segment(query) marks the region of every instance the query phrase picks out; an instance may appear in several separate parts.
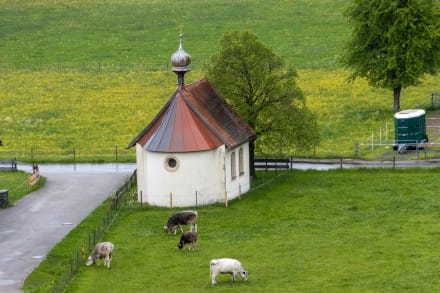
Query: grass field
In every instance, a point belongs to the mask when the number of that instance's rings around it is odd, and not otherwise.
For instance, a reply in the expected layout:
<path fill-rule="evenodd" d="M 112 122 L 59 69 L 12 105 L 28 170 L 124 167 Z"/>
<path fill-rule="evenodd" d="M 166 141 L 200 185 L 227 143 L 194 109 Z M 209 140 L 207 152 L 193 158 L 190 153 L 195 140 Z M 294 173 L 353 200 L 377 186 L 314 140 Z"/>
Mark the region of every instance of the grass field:
<path fill-rule="evenodd" d="M 193 57 L 192 69 L 201 68 L 218 49 L 218 41 L 224 32 L 231 29 L 246 29 L 255 32 L 262 40 L 299 67 L 335 68 L 335 57 L 349 29 L 341 16 L 341 11 L 347 4 L 348 0 L 290 1 L 278 1 L 270 0 L 262 2 L 255 0 L 238 1 L 190 0 L 183 4 L 172 1 L 113 0 L 107 1 L 85 0 L 57 0 L 16 1 L 0 0 L 0 33 L 2 40 L 0 47 L 0 68 L 16 70 L 21 69 L 44 70 L 68 69 L 77 70 L 99 68 L 106 70 L 122 70 L 135 68 L 148 71 L 162 68 L 170 63 L 170 55 L 177 49 L 179 32 L 183 30 L 186 35 L 185 48 Z"/>
<path fill-rule="evenodd" d="M 177 49 L 179 32 L 185 32 L 184 48 L 192 55 L 191 71 L 187 76 L 187 83 L 204 77 L 204 70 L 211 57 L 219 48 L 218 42 L 225 31 L 233 29 L 248 29 L 299 70 L 299 83 L 307 98 L 308 105 L 317 116 L 322 138 L 315 150 L 315 156 L 353 156 L 353 142 L 388 135 L 392 138 L 392 91 L 371 88 L 363 79 L 351 84 L 345 82 L 347 75 L 336 62 L 341 46 L 348 36 L 349 28 L 341 13 L 350 0 L 244 1 L 191 0 L 181 3 L 165 0 L 150 1 L 134 0 L 48 0 L 20 1 L 0 0 L 0 138 L 4 145 L 0 149 L 0 158 L 30 161 L 115 161 L 134 161 L 134 151 L 123 149 L 150 121 L 175 90 L 175 76 L 170 70 L 170 56 Z M 162 228 L 171 211 L 152 207 L 125 206 L 106 237 L 117 244 L 111 270 L 83 266 L 66 292 L 117 292 L 238 291 L 242 292 L 269 291 L 435 291 L 439 289 L 438 234 L 438 170 L 371 170 L 293 171 L 231 203 L 228 208 L 218 205 L 199 208 L 200 249 L 193 253 L 177 250 L 177 237 L 165 235 Z M 48 292 L 52 287 L 54 278 L 62 274 L 66 259 L 83 243 L 85 234 L 95 227 L 106 207 L 102 206 L 53 249 L 45 261 L 25 280 L 25 292 Z M 209 284 L 209 259 L 224 256 L 237 257 L 250 272 L 249 282 L 232 284 L 227 276 L 220 277 L 216 289 Z M 430 93 L 439 90 L 440 78 L 427 76 L 421 85 L 402 91 L 402 108 L 429 108 Z M 0 183 L 10 189 L 13 200 L 23 195 L 24 189 L 17 193 L 27 175 L 18 172 L 12 179 L 0 172 Z M 288 154 L 311 157 L 311 152 Z M 369 157 L 368 150 L 361 150 L 360 156 Z"/>
<path fill-rule="evenodd" d="M 232 29 L 249 29 L 277 53 L 283 55 L 288 63 L 299 69 L 299 83 L 307 98 L 309 106 L 317 116 L 322 139 L 313 152 L 305 152 L 287 154 L 297 156 L 352 156 L 354 141 L 370 138 L 373 132 L 377 138 L 381 128 L 385 133 L 385 124 L 389 125 L 389 137 L 393 136 L 392 121 L 392 92 L 371 87 L 361 80 L 349 85 L 345 81 L 348 73 L 341 71 L 336 60 L 340 49 L 350 30 L 342 15 L 349 0 L 289 1 L 223 1 L 201 0 L 187 1 L 182 9 L 180 4 L 168 1 L 114 0 L 103 2 L 92 0 L 64 1 L 14 1 L 0 0 L 0 138 L 5 146 L 0 148 L 0 158 L 42 162 L 65 161 L 69 162 L 134 161 L 134 150 L 124 150 L 128 144 L 151 120 L 175 89 L 175 76 L 170 70 L 170 56 L 177 48 L 179 31 L 185 31 L 185 48 L 192 56 L 191 72 L 187 76 L 187 83 L 204 77 L 204 69 L 211 56 L 219 50 L 219 41 L 224 31 Z M 438 90 L 439 77 L 427 77 L 422 85 L 402 91 L 402 108 L 429 107 L 431 92 Z"/>
<path fill-rule="evenodd" d="M 440 263 L 436 252 L 440 248 L 437 239 L 440 232 L 438 227 L 440 202 L 437 192 L 440 187 L 437 169 L 412 169 L 404 170 L 376 169 L 354 170 L 341 169 L 329 171 L 288 171 L 265 186 L 255 189 L 238 200 L 231 202 L 228 208 L 218 205 L 198 208 L 199 250 L 192 252 L 177 250 L 178 236 L 166 235 L 162 228 L 172 210 L 148 207 L 125 206 L 104 239 L 113 241 L 116 246 L 111 269 L 83 266 L 68 288 L 67 292 L 189 292 L 205 292 L 210 289 L 219 292 L 281 292 L 285 291 L 302 292 L 306 291 L 347 292 L 409 291 L 432 292 L 440 289 L 439 275 Z M 239 259 L 250 272 L 248 282 L 231 283 L 229 276 L 220 276 L 216 287 L 212 288 L 209 277 L 209 260 L 217 257 L 233 257 Z M 64 257 L 81 243 L 78 239 L 80 227 L 52 251 L 41 267 L 49 274 Z M 34 292 L 32 286 L 45 284 L 44 270 L 37 270 L 32 273 L 25 283 L 25 292 Z M 41 292 L 47 291 L 48 287 L 42 287 Z"/>
<path fill-rule="evenodd" d="M 41 177 L 39 182 L 30 189 L 28 183 L 28 178 L 30 174 L 21 171 L 11 172 L 7 171 L 7 172 L 2 171 L 0 174 L 0 190 L 7 189 L 8 191 L 8 197 L 9 205 L 13 205 L 15 201 L 16 201 L 32 191 L 34 191 L 44 185 L 45 178 Z"/>

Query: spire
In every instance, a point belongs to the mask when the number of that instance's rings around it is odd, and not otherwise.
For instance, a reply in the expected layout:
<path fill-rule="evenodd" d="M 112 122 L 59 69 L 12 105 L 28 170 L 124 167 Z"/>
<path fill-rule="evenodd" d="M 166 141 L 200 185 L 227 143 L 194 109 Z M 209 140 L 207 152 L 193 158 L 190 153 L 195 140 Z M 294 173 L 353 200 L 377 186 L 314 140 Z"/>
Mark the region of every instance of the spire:
<path fill-rule="evenodd" d="M 188 53 L 184 51 L 183 46 L 183 33 L 181 33 L 179 37 L 180 37 L 180 42 L 178 50 L 174 53 L 172 54 L 171 59 L 172 66 L 172 71 L 176 73 L 178 77 L 178 81 L 177 83 L 179 90 L 184 84 L 184 76 L 186 72 L 190 70 L 188 66 L 191 62 L 191 57 Z"/>

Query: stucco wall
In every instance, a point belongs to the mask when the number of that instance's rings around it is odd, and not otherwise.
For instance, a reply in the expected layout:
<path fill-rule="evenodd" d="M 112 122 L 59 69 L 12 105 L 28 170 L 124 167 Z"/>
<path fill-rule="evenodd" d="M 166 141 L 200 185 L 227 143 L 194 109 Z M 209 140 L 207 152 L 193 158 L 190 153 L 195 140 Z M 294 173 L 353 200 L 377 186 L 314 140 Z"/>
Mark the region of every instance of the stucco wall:
<path fill-rule="evenodd" d="M 250 181 L 249 158 L 249 144 L 247 143 L 236 148 L 231 150 L 226 153 L 226 168 L 225 166 L 226 174 L 226 191 L 228 196 L 228 200 L 234 199 L 240 195 L 246 193 L 250 188 Z M 232 179 L 231 157 L 234 152 L 236 157 L 235 163 L 236 177 Z M 243 172 L 244 173 L 240 174 L 239 169 L 239 152 L 241 147 L 243 150 Z"/>
<path fill-rule="evenodd" d="M 239 175 L 238 156 L 239 148 L 227 151 L 224 145 L 212 151 L 188 153 L 167 153 L 147 152 L 137 145 L 138 191 L 138 197 L 140 202 L 142 197 L 142 201 L 152 205 L 168 207 L 183 207 L 210 204 L 216 202 L 224 202 L 226 197 L 229 201 L 248 191 L 250 187 L 249 168 L 249 148 L 247 143 L 240 148 L 243 148 L 244 166 L 244 173 Z M 237 178 L 231 179 L 231 156 L 232 152 L 236 152 L 236 158 Z M 177 167 L 173 169 L 168 166 L 167 162 L 170 157 L 177 161 Z"/>

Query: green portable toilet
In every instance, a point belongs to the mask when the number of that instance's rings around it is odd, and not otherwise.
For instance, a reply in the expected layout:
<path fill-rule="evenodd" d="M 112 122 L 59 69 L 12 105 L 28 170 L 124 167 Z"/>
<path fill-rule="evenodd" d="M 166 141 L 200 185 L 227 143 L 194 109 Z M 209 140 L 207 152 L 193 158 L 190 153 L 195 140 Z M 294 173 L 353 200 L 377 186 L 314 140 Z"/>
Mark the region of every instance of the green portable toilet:
<path fill-rule="evenodd" d="M 426 128 L 425 111 L 420 109 L 409 109 L 407 110 L 403 110 L 394 114 L 395 137 L 395 141 L 394 148 L 397 149 L 401 145 L 410 146 L 414 147 L 418 143 L 429 141 L 426 132 Z"/>

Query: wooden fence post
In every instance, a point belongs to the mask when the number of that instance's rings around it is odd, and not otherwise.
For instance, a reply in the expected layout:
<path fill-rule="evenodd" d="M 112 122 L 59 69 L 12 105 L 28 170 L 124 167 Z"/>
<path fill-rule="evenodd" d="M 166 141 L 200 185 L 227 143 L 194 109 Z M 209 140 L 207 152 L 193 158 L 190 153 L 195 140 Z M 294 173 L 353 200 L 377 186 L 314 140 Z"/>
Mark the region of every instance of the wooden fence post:
<path fill-rule="evenodd" d="M 173 199 L 172 192 L 170 192 L 169 200 L 170 202 L 170 208 L 173 208 Z"/>

